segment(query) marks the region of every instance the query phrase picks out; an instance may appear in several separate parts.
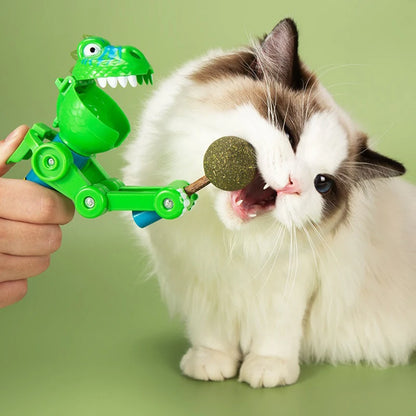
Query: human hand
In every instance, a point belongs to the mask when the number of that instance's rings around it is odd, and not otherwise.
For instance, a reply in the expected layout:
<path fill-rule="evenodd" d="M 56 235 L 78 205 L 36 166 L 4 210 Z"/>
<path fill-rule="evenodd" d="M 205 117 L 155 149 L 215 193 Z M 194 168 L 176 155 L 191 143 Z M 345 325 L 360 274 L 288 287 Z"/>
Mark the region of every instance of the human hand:
<path fill-rule="evenodd" d="M 74 214 L 74 207 L 72 201 L 57 192 L 29 181 L 14 179 L 0 178 L 0 308 L 10 305 L 22 299 L 27 291 L 27 278 L 35 276 L 43 272 L 50 266 L 50 255 L 60 247 L 62 235 L 60 226 L 69 222 Z M 20 126 L 0 142 L 0 176 L 2 176 L 10 169 L 11 165 L 6 165 L 6 161 L 22 141 L 28 129 L 28 126 Z"/>

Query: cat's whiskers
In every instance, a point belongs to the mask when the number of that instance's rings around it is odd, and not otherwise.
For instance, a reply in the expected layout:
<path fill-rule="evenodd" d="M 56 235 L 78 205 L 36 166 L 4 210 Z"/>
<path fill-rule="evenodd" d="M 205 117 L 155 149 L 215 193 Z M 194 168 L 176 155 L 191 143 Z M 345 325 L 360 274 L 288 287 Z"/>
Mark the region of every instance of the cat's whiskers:
<path fill-rule="evenodd" d="M 297 233 L 297 229 L 293 222 L 290 229 L 290 249 L 289 258 L 288 271 L 283 294 L 283 297 L 287 299 L 289 298 L 295 286 L 298 268 L 298 254 Z"/>
<path fill-rule="evenodd" d="M 382 141 L 392 130 L 397 128 L 397 126 L 401 124 L 402 120 L 400 119 L 405 117 L 405 115 L 401 114 L 400 116 L 391 121 L 390 126 L 386 128 L 384 132 L 381 133 L 381 135 L 373 136 L 371 137 L 371 141 L 374 146 L 377 147 Z"/>
<path fill-rule="evenodd" d="M 315 74 L 311 72 L 304 86 L 304 90 L 307 90 L 309 88 L 309 84 L 312 79 L 314 79 L 315 75 Z"/>
<path fill-rule="evenodd" d="M 258 64 L 263 75 L 263 81 L 262 85 L 265 93 L 266 101 L 265 103 L 267 108 L 267 119 L 272 125 L 276 125 L 276 117 L 272 100 L 271 93 L 272 88 L 276 80 L 269 75 L 269 71 L 266 70 L 265 65 L 268 59 L 267 55 L 265 55 L 260 43 L 256 40 L 251 46 L 254 54 L 261 58 L 256 60 L 257 66 Z M 254 71 L 251 68 L 250 72 Z M 258 78 L 257 74 L 255 78 Z"/>
<path fill-rule="evenodd" d="M 231 234 L 231 238 L 229 235 L 230 234 L 228 230 L 224 229 L 223 232 L 223 238 L 224 246 L 226 247 L 226 251 L 228 254 L 228 261 L 231 262 L 233 258 L 233 254 L 235 250 L 237 243 L 236 238 L 237 240 L 237 237 L 235 233 Z"/>
<path fill-rule="evenodd" d="M 336 94 L 331 91 L 332 88 L 339 87 L 349 86 L 350 87 L 358 87 L 362 85 L 362 84 L 355 82 L 338 82 L 336 83 L 330 84 L 325 86 L 326 89 L 332 93 L 330 94 L 334 97 L 335 95 Z"/>
<path fill-rule="evenodd" d="M 377 169 L 378 167 L 373 164 L 369 162 L 366 162 L 354 160 L 349 160 L 351 161 L 347 161 L 343 162 L 345 165 L 353 167 L 364 165 L 375 168 Z M 395 172 L 395 170 L 393 169 L 387 168 L 385 169 L 390 170 L 393 172 Z M 365 152 L 365 148 L 363 151 L 358 154 L 362 154 Z"/>
<path fill-rule="evenodd" d="M 305 121 L 307 119 L 307 115 L 309 95 L 308 96 L 304 93 L 303 95 L 302 93 L 302 104 L 301 108 L 303 113 L 303 117 Z M 314 75 L 315 74 L 311 73 L 307 80 L 307 81 L 303 89 L 305 93 L 308 89 L 313 89 L 317 81 L 315 80 L 311 86 L 309 86 L 309 84 L 312 79 L 314 79 Z M 306 103 L 305 102 L 305 97 L 308 97 L 308 99 Z"/>
<path fill-rule="evenodd" d="M 309 118 L 310 110 L 310 101 L 314 102 L 315 98 L 320 93 L 318 89 L 317 94 L 312 97 L 311 94 L 315 90 L 315 86 L 321 83 L 324 76 L 331 72 L 335 70 L 351 67 L 364 66 L 364 64 L 343 64 L 341 65 L 331 65 L 323 67 L 325 70 L 321 72 L 317 71 L 316 76 L 310 75 L 306 84 L 304 88 L 305 92 L 309 88 L 309 91 L 307 95 L 306 106 L 304 100 L 303 96 L 303 102 L 304 114 L 305 120 Z M 338 85 L 360 85 L 356 83 L 339 83 L 337 84 L 333 84 L 333 86 Z M 309 81 L 314 78 L 314 82 L 309 87 Z"/>
<path fill-rule="evenodd" d="M 301 224 L 301 228 L 305 235 L 309 245 L 311 249 L 312 254 L 316 272 L 318 275 L 319 271 L 319 268 L 318 257 L 320 261 L 321 259 L 318 250 L 317 250 L 308 230 L 307 229 L 303 224 Z"/>
<path fill-rule="evenodd" d="M 315 72 L 319 82 L 322 82 L 322 79 L 328 74 L 336 70 L 337 70 L 354 67 L 363 67 L 368 66 L 365 64 L 356 64 L 352 63 L 348 64 L 331 64 L 323 66 Z"/>
<path fill-rule="evenodd" d="M 364 166 L 368 171 L 371 171 L 375 173 L 375 176 L 379 176 L 380 173 L 385 172 L 389 172 L 393 174 L 392 176 L 397 176 L 397 170 L 392 168 L 387 168 L 389 167 L 385 166 L 380 167 L 368 162 L 356 161 L 345 161 L 344 164 L 346 166 L 355 168 Z"/>
<path fill-rule="evenodd" d="M 322 234 L 321 226 L 313 221 L 309 219 L 307 219 L 308 224 L 312 227 L 311 228 L 317 236 L 320 241 L 331 256 L 335 261 L 336 263 L 340 263 L 338 258 L 335 254 L 333 250 L 326 240 Z"/>
<path fill-rule="evenodd" d="M 320 83 L 319 82 L 319 78 L 315 76 L 313 84 L 307 88 L 309 89 L 309 90 L 306 96 L 306 104 L 305 101 L 305 96 L 303 96 L 303 101 L 302 106 L 304 111 L 303 112 L 304 119 L 306 120 L 309 118 L 310 110 L 309 112 L 311 100 L 313 103 L 315 99 L 318 94 L 317 92 L 313 97 L 311 95 L 313 91 L 314 93 L 315 91 L 315 86 Z M 313 78 L 312 76 L 311 74 L 311 78 Z M 312 101 L 311 98 L 311 96 L 312 97 Z M 305 90 L 306 92 L 306 87 Z"/>
<path fill-rule="evenodd" d="M 282 131 L 285 132 L 286 123 L 289 110 L 290 106 L 290 102 L 289 104 L 288 102 L 287 107 L 283 121 L 282 126 Z"/>
<path fill-rule="evenodd" d="M 304 110 L 303 108 L 304 119 L 305 121 L 309 119 L 310 115 L 311 114 L 312 114 L 314 110 L 316 105 L 314 100 L 318 94 L 319 93 L 314 94 L 313 97 L 311 95 L 313 90 L 311 89 L 314 87 L 311 87 L 306 97 L 306 103 L 304 103 Z"/>
<path fill-rule="evenodd" d="M 294 255 L 295 258 L 293 275 L 292 282 L 292 284 L 290 288 L 290 294 L 295 288 L 297 278 L 299 266 L 299 253 L 297 228 L 294 224 L 293 226 L 294 234 L 294 246 L 295 250 Z"/>
<path fill-rule="evenodd" d="M 337 172 L 336 175 L 337 181 L 348 187 L 350 187 L 354 182 L 351 177 L 346 174 L 339 172 Z"/>
<path fill-rule="evenodd" d="M 258 45 L 258 41 L 255 39 L 251 39 L 250 38 L 249 43 L 252 47 L 249 46 L 240 50 L 234 52 L 235 55 L 240 57 L 241 59 L 240 63 L 244 69 L 246 69 L 247 73 L 255 79 L 258 79 L 258 76 L 254 68 L 246 62 L 246 54 L 249 53 L 253 53 L 253 49 L 254 50 L 259 47 Z"/>
<path fill-rule="evenodd" d="M 268 115 L 268 120 L 272 125 L 276 125 L 275 111 L 274 111 L 273 107 L 273 103 L 271 94 L 272 84 L 273 81 L 266 76 L 264 78 L 264 88 L 266 99 L 266 103 Z"/>
<path fill-rule="evenodd" d="M 293 229 L 292 225 L 289 229 L 289 257 L 288 261 L 286 278 L 285 283 L 283 295 L 286 299 L 288 296 L 287 290 L 291 272 L 292 268 L 293 254 Z"/>
<path fill-rule="evenodd" d="M 281 251 L 286 234 L 286 228 L 281 224 L 279 224 L 279 233 L 273 247 L 267 260 L 259 271 L 256 275 L 258 277 L 265 268 L 272 258 L 273 262 L 270 267 L 268 267 L 269 271 L 267 275 L 263 280 L 262 284 L 259 288 L 258 292 L 261 292 L 266 286 L 275 270 L 275 267 Z"/>

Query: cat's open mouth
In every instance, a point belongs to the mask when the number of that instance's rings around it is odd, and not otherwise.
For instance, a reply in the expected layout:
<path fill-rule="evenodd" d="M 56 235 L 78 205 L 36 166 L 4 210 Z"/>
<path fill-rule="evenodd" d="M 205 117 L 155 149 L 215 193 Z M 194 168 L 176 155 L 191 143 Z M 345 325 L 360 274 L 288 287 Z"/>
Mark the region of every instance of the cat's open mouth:
<path fill-rule="evenodd" d="M 246 187 L 240 190 L 231 192 L 230 196 L 231 198 L 231 206 L 238 217 L 245 221 L 252 219 L 259 215 L 270 211 L 275 207 L 277 192 L 268 186 L 260 174 L 258 173 L 253 181 Z"/>

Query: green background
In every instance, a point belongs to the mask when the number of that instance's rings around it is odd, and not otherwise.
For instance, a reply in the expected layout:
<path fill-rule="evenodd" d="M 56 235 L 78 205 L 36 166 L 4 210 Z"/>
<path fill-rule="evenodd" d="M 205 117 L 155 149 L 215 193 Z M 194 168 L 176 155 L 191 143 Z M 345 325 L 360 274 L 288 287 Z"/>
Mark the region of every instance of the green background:
<path fill-rule="evenodd" d="M 0 310 L 0 415 L 225 415 L 229 414 L 348 415 L 416 415 L 416 356 L 408 366 L 384 370 L 360 367 L 316 365 L 304 366 L 298 383 L 291 387 L 266 390 L 254 390 L 233 380 L 222 383 L 205 383 L 187 379 L 180 374 L 178 363 L 187 346 L 181 323 L 169 317 L 160 299 L 156 282 L 145 278 L 145 257 L 137 248 L 133 235 L 134 225 L 125 221 L 115 212 L 94 220 L 77 217 L 65 227 L 62 247 L 53 257 L 51 268 L 41 276 L 31 280 L 27 297 L 17 304 Z M 40 1 L 16 1 L 2 3 L 0 21 L 2 49 L 0 87 L 1 94 L 0 133 L 3 137 L 18 124 L 39 122 L 52 124 L 57 93 L 54 83 L 56 77 L 66 75 L 73 62 L 69 55 L 85 33 L 106 37 L 115 44 L 130 44 L 141 48 L 156 70 L 155 83 L 187 60 L 203 54 L 210 48 L 231 48 L 246 44 L 250 36 L 259 36 L 270 30 L 282 18 L 291 16 L 297 21 L 300 31 L 300 54 L 324 84 L 371 136 L 376 148 L 403 162 L 408 168 L 407 178 L 416 183 L 416 143 L 414 131 L 416 57 L 414 53 L 416 4 L 415 0 L 269 1 L 245 2 L 240 0 L 178 1 Z M 134 125 L 152 86 L 111 92 Z M 113 176 L 119 176 L 122 163 L 122 148 L 99 157 L 102 163 Z M 22 177 L 29 167 L 26 163 L 14 168 L 9 176 Z"/>

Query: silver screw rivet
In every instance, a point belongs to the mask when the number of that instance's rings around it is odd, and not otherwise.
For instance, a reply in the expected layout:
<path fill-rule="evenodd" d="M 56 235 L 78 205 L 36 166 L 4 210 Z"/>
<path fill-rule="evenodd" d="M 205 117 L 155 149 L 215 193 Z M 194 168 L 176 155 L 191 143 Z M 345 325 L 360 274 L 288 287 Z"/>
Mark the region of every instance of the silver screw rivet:
<path fill-rule="evenodd" d="M 166 198 L 165 200 L 164 198 L 163 205 L 164 207 L 169 210 L 173 208 L 174 204 L 172 200 L 168 198 Z"/>
<path fill-rule="evenodd" d="M 85 197 L 84 203 L 87 208 L 93 208 L 95 205 L 95 200 L 91 197 L 87 197 L 86 199 Z"/>

